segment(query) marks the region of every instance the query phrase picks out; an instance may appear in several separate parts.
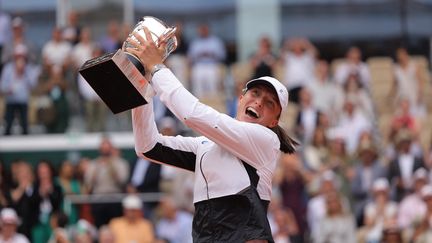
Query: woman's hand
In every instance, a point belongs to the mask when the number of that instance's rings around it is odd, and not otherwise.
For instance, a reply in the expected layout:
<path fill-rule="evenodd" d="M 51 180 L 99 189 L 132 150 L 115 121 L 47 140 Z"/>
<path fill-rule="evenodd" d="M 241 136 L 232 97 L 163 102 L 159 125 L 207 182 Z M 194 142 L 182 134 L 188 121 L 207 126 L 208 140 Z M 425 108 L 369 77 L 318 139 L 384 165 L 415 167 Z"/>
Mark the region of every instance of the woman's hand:
<path fill-rule="evenodd" d="M 154 65 L 163 63 L 163 57 L 165 53 L 166 42 L 167 38 L 160 38 L 158 47 L 155 42 L 154 42 L 148 29 L 144 26 L 144 30 L 146 39 L 139 35 L 135 33 L 133 34 L 136 39 L 136 41 L 129 36 L 127 40 L 133 47 L 126 48 L 126 51 L 138 57 L 144 66 L 147 73 L 150 73 Z"/>

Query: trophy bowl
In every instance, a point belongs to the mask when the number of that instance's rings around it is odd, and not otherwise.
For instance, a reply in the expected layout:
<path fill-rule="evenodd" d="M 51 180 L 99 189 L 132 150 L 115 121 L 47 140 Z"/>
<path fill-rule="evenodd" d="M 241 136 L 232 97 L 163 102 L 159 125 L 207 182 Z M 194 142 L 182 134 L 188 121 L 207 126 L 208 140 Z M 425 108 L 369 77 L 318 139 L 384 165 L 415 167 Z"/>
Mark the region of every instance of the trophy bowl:
<path fill-rule="evenodd" d="M 146 40 L 146 35 L 144 31 L 144 27 L 147 27 L 155 44 L 159 47 L 159 41 L 163 38 L 168 38 L 164 56 L 163 57 L 164 61 L 168 56 L 171 53 L 176 49 L 178 44 L 177 40 L 175 36 L 176 27 L 170 27 L 163 22 L 159 19 L 151 16 L 144 16 L 141 21 L 136 24 L 133 30 L 129 35 L 130 38 L 138 42 L 140 41 L 133 35 L 136 34 L 140 36 Z M 145 76 L 145 72 L 143 64 L 140 61 L 138 57 L 133 54 L 126 51 L 126 48 L 132 48 L 132 46 L 127 40 L 123 42 L 122 50 L 127 54 L 129 59 L 138 69 Z"/>
<path fill-rule="evenodd" d="M 138 106 L 147 104 L 153 95 L 152 89 L 146 80 L 144 66 L 136 56 L 126 51 L 128 47 L 134 47 L 126 40 L 123 44 L 122 48 L 112 53 L 108 53 L 102 56 L 91 59 L 85 62 L 79 70 L 79 72 L 104 102 L 111 110 L 115 114 L 131 109 Z M 134 28 L 132 32 L 129 36 L 133 39 L 139 42 L 133 34 L 135 33 L 145 39 L 147 39 L 143 27 L 147 27 L 155 44 L 159 45 L 160 40 L 166 39 L 167 43 L 164 56 L 164 61 L 169 54 L 177 48 L 177 40 L 175 36 L 176 27 L 169 27 L 163 22 L 155 17 L 145 16 Z"/>

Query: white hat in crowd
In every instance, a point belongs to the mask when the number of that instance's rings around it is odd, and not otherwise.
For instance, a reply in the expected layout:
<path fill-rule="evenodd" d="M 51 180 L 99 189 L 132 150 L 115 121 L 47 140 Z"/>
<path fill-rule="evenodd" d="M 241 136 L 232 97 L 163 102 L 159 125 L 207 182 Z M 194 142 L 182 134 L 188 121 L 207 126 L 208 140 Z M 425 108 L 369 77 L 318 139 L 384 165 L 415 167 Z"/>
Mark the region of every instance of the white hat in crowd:
<path fill-rule="evenodd" d="M 373 182 L 372 189 L 374 191 L 386 191 L 388 190 L 390 186 L 388 180 L 385 178 L 378 178 Z"/>
<path fill-rule="evenodd" d="M 418 168 L 414 173 L 413 176 L 414 180 L 418 180 L 420 179 L 427 180 L 428 177 L 428 173 L 426 169 L 421 167 L 422 168 Z"/>
<path fill-rule="evenodd" d="M 18 225 L 21 223 L 19 218 L 15 210 L 11 208 L 3 208 L 0 213 L 0 220 L 3 225 L 3 223 L 10 224 L 14 224 Z"/>
<path fill-rule="evenodd" d="M 122 205 L 124 209 L 142 209 L 142 202 L 140 198 L 138 196 L 134 195 L 127 195 L 122 201 Z"/>

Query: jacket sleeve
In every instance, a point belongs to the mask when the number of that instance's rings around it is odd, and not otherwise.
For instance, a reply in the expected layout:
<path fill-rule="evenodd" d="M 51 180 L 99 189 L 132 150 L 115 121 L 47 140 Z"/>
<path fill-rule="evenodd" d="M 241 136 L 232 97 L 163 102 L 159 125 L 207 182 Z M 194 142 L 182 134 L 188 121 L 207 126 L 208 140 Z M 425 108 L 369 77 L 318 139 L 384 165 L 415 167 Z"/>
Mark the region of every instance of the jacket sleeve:
<path fill-rule="evenodd" d="M 192 171 L 195 171 L 196 147 L 196 138 L 188 138 L 180 136 L 173 137 L 171 136 L 162 136 L 158 131 L 154 120 L 153 105 L 151 100 L 148 104 L 132 109 L 132 122 L 135 144 L 135 151 L 139 157 L 143 157 L 154 162 L 170 165 Z"/>
<path fill-rule="evenodd" d="M 197 98 L 187 91 L 169 69 L 165 68 L 159 71 L 154 75 L 151 83 L 153 88 L 160 96 L 161 100 L 176 116 L 179 119 L 192 129 L 208 138 L 252 166 L 257 169 L 275 161 L 279 155 L 279 148 L 280 144 L 276 134 L 269 129 L 258 124 L 243 122 L 237 120 L 217 111 L 210 107 L 199 102 Z"/>

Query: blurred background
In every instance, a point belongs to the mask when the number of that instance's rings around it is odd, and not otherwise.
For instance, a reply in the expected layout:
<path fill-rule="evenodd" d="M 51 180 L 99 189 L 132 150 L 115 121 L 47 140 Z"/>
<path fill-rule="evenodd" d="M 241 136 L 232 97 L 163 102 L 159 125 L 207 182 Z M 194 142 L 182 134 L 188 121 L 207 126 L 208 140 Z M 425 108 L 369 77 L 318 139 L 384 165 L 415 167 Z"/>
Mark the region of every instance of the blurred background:
<path fill-rule="evenodd" d="M 123 214 L 121 208 L 144 212 L 141 219 L 148 220 L 150 238 L 165 242 L 191 242 L 186 235 L 184 241 L 176 241 L 171 227 L 189 227 L 193 206 L 191 202 L 193 176 L 182 171 L 153 164 L 136 157 L 129 111 L 116 115 L 110 111 L 77 72 L 87 59 L 116 51 L 143 16 L 154 16 L 177 28 L 178 48 L 165 62 L 187 88 L 204 103 L 235 117 L 237 99 L 245 83 L 252 78 L 267 75 L 274 76 L 286 86 L 290 93 L 289 107 L 282 117 L 281 125 L 301 143 L 295 156 L 282 156 L 274 181 L 275 199 L 269 215 L 276 242 L 415 242 L 422 239 L 431 240 L 432 190 L 428 187 L 432 174 L 432 94 L 431 71 L 432 51 L 432 0 L 177 0 L 66 0 L 10 1 L 0 0 L 0 159 L 1 183 L 0 208 L 12 208 L 24 221 L 17 229 L 33 242 L 47 242 L 57 228 L 74 228 L 64 233 L 74 242 L 104 241 L 98 238 L 120 234 L 110 220 Z M 156 121 L 161 132 L 170 135 L 198 135 L 177 121 L 156 97 L 154 101 Z M 64 213 L 69 221 L 62 227 L 50 223 L 49 218 L 59 219 L 58 212 Z M 124 202 L 125 195 L 138 195 L 144 204 L 137 208 L 133 198 Z M 175 212 L 185 213 L 178 226 L 166 219 L 180 217 Z M 28 205 L 37 205 L 36 215 L 27 211 Z M 28 188 L 40 188 L 29 193 Z M 4 214 L 14 218 L 10 211 Z"/>

